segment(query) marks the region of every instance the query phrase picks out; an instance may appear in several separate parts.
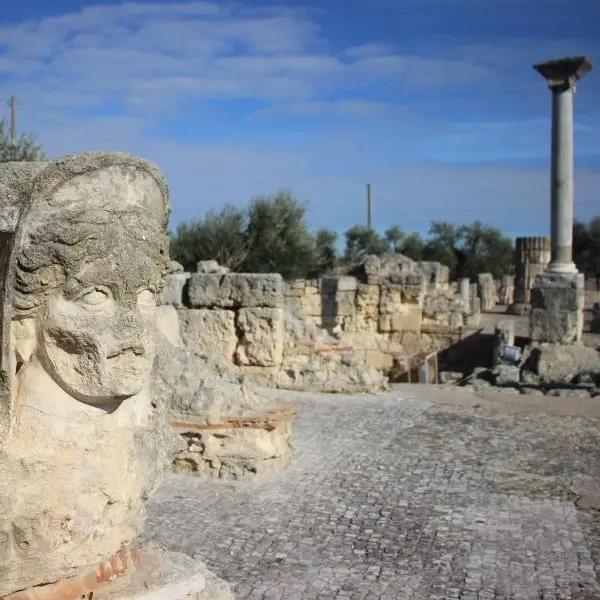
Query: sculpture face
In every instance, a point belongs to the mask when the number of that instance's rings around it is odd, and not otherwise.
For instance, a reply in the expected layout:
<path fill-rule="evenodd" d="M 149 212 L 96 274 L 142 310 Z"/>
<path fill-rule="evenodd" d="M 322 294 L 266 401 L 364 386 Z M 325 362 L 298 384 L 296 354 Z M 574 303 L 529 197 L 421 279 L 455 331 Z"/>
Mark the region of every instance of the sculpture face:
<path fill-rule="evenodd" d="M 0 259 L 4 296 L 0 304 L 2 348 L 0 364 L 0 597 L 35 586 L 76 576 L 82 569 L 103 561 L 131 545 L 143 527 L 145 498 L 161 479 L 168 442 L 164 412 L 153 398 L 151 371 L 153 364 L 156 329 L 155 298 L 168 263 L 168 190 L 159 169 L 142 159 L 118 153 L 90 153 L 65 157 L 41 166 L 20 188 L 18 177 L 6 176 L 0 164 L 0 204 L 3 186 L 22 203 L 13 239 L 6 243 Z"/>
<path fill-rule="evenodd" d="M 145 248 L 131 244 L 113 249 L 107 256 L 87 264 L 68 279 L 63 289 L 58 290 L 48 300 L 40 315 L 37 328 L 39 356 L 46 370 L 61 387 L 76 399 L 91 404 L 110 403 L 139 393 L 147 384 L 154 354 L 155 300 L 160 274 L 155 263 L 144 252 Z"/>

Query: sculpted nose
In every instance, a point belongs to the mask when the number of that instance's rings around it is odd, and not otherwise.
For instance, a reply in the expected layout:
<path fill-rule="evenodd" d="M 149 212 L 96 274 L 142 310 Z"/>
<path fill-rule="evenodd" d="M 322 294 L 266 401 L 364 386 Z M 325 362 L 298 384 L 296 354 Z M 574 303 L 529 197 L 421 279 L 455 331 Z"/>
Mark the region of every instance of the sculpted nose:
<path fill-rule="evenodd" d="M 131 310 L 123 309 L 118 312 L 115 322 L 114 335 L 107 357 L 112 358 L 128 351 L 133 353 L 137 356 L 143 356 L 146 352 L 144 341 L 145 335 L 144 321 L 138 310 Z"/>

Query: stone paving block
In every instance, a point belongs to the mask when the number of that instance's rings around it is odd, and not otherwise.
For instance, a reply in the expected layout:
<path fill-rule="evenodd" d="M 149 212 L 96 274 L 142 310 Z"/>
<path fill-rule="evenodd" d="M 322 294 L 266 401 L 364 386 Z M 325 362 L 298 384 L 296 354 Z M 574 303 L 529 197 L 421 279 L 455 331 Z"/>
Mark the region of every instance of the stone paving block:
<path fill-rule="evenodd" d="M 594 419 L 534 414 L 514 414 L 432 404 L 414 395 L 345 396 L 287 392 L 285 397 L 297 406 L 299 415 L 294 424 L 296 454 L 288 470 L 262 483 L 228 485 L 199 478 L 170 477 L 152 499 L 146 536 L 173 550 L 198 555 L 216 574 L 230 583 L 237 599 L 268 598 L 315 600 L 325 598 L 358 598 L 383 600 L 431 598 L 489 600 L 548 598 L 585 599 L 600 598 L 596 573 L 600 572 L 600 519 L 597 512 L 577 509 L 571 483 L 577 472 L 600 480 L 600 437 Z"/>

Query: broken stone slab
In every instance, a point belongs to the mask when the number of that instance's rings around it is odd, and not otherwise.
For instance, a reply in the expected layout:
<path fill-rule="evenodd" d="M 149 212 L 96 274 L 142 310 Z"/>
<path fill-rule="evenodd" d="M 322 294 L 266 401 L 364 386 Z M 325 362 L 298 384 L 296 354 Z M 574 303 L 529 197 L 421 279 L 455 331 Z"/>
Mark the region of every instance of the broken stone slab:
<path fill-rule="evenodd" d="M 227 479 L 263 476 L 281 469 L 288 465 L 294 450 L 291 441 L 291 425 L 296 412 L 293 405 L 260 396 L 246 378 L 235 373 L 232 364 L 188 348 L 173 348 L 165 338 L 160 338 L 155 369 L 155 392 L 168 406 L 170 426 L 179 439 L 179 448 L 175 454 L 173 465 L 175 469 Z"/>
<path fill-rule="evenodd" d="M 280 274 L 258 274 L 236 273 L 219 274 L 209 273 L 196 273 L 191 275 L 188 288 L 189 304 L 190 308 L 253 308 L 257 307 L 274 308 L 282 308 L 284 303 L 283 286 L 283 280 Z"/>
<path fill-rule="evenodd" d="M 520 370 L 518 366 L 501 364 L 496 366 L 493 370 L 493 383 L 497 386 L 518 386 L 520 381 Z"/>
<path fill-rule="evenodd" d="M 179 273 L 183 273 L 185 270 L 183 266 L 178 262 L 174 260 L 170 260 L 168 274 Z"/>
<path fill-rule="evenodd" d="M 527 370 L 532 371 L 540 383 L 572 383 L 584 373 L 600 376 L 600 353 L 595 349 L 579 344 L 541 344 L 533 348 L 525 366 Z"/>
<path fill-rule="evenodd" d="M 78 600 L 82 598 L 92 598 L 96 600 L 233 600 L 233 596 L 228 585 L 210 572 L 202 562 L 180 553 L 167 551 L 156 546 L 150 545 L 139 549 L 127 550 L 91 569 L 82 569 L 80 573 L 67 579 L 25 590 L 3 597 L 3 600 Z"/>
<path fill-rule="evenodd" d="M 186 303 L 185 290 L 191 275 L 189 273 L 181 272 L 174 272 L 166 275 L 163 279 L 163 288 L 157 302 L 160 305 L 171 305 L 178 309 L 183 308 Z"/>

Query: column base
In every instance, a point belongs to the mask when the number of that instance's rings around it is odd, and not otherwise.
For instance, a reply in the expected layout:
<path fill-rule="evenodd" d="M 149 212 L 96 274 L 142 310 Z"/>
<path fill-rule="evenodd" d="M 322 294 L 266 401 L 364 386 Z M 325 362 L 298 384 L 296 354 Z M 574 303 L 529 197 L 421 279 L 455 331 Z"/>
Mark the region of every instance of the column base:
<path fill-rule="evenodd" d="M 584 275 L 577 273 L 557 273 L 547 272 L 536 276 L 531 292 L 530 335 L 533 342 L 567 344 L 581 341 L 583 328 L 584 288 Z"/>
<path fill-rule="evenodd" d="M 546 270 L 548 273 L 569 274 L 577 274 L 578 270 L 576 266 L 573 262 L 567 263 L 557 262 L 553 262 L 548 265 Z"/>

